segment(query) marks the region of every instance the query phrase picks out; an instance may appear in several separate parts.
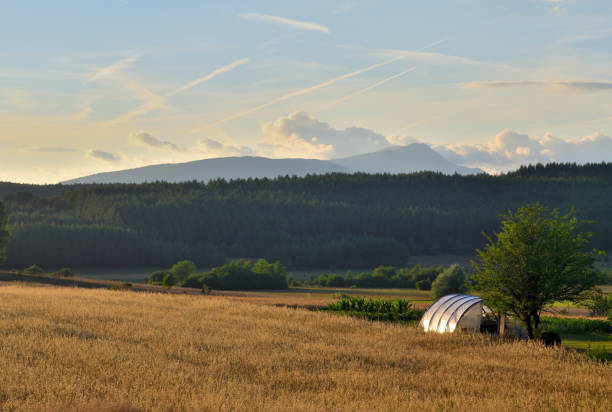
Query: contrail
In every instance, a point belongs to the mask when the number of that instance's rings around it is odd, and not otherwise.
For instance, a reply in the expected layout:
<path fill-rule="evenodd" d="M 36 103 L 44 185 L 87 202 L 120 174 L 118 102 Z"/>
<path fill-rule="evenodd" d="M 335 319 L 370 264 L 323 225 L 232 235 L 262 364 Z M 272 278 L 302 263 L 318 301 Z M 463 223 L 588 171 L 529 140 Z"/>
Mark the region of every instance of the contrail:
<path fill-rule="evenodd" d="M 338 82 L 358 75 L 386 65 L 399 60 L 404 59 L 408 56 L 401 55 L 382 62 L 354 71 L 337 77 L 314 86 L 296 91 L 290 93 L 276 98 L 268 102 L 234 114 L 227 117 L 213 124 L 213 125 L 217 126 L 230 120 L 242 117 L 272 105 L 289 99 L 295 97 L 310 93 L 315 91 L 332 85 Z M 416 51 L 421 51 L 447 41 L 447 39 L 443 39 L 425 46 Z"/>
<path fill-rule="evenodd" d="M 369 86 L 357 91 L 350 94 L 344 96 L 322 107 L 320 110 L 326 109 L 334 105 L 342 102 L 352 98 L 359 95 L 363 94 L 370 90 L 380 86 L 388 82 L 404 75 L 415 70 L 417 67 L 412 67 L 399 73 L 379 81 Z"/>
<path fill-rule="evenodd" d="M 234 62 L 230 64 L 217 69 L 205 76 L 197 79 L 169 93 L 166 97 L 173 96 L 189 89 L 197 85 L 208 81 L 243 64 L 249 63 L 252 59 L 246 58 Z"/>
<path fill-rule="evenodd" d="M 300 21 L 278 16 L 274 16 L 265 14 L 253 13 L 248 13 L 240 15 L 242 18 L 252 20 L 259 21 L 267 23 L 274 23 L 298 29 L 316 31 L 328 34 L 330 33 L 330 29 L 322 25 L 310 22 Z"/>
<path fill-rule="evenodd" d="M 168 98 L 176 95 L 194 87 L 200 84 L 208 81 L 239 66 L 247 63 L 251 61 L 250 57 L 236 61 L 232 63 L 214 70 L 206 76 L 199 78 L 180 87 L 170 92 L 163 96 L 156 96 L 134 110 L 118 117 L 112 122 L 119 122 L 127 120 L 137 116 L 142 115 L 159 108 L 163 106 Z"/>

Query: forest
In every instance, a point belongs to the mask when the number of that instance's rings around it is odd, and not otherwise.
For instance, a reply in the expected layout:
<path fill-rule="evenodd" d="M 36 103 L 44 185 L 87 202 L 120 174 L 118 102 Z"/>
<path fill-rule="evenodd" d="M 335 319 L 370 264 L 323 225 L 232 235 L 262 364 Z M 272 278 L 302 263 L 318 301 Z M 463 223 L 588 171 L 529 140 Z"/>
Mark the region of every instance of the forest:
<path fill-rule="evenodd" d="M 25 185 L 0 182 L 0 195 L 8 215 L 11 235 L 7 248 L 5 268 L 18 268 L 36 264 L 50 268 L 69 267 L 167 267 L 180 260 L 191 259 L 200 267 L 213 267 L 238 258 L 264 258 L 269 261 L 280 261 L 290 268 L 361 268 L 382 265 L 402 266 L 410 255 L 462 254 L 469 255 L 486 243 L 482 232 L 490 234 L 499 229 L 499 215 L 527 203 L 536 202 L 566 211 L 575 206 L 580 217 L 590 222 L 584 230 L 594 232 L 591 246 L 612 251 L 612 163 L 582 165 L 558 164 L 527 166 L 506 174 L 465 176 L 426 172 L 410 174 L 332 174 L 270 179 L 216 180 L 207 182 L 83 185 Z"/>

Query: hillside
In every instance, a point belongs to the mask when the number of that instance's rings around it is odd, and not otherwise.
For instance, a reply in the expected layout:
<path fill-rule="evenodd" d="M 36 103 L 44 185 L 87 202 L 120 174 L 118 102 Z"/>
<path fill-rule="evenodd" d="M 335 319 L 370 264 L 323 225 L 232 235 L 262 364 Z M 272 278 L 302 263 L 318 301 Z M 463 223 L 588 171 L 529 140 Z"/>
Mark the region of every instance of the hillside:
<path fill-rule="evenodd" d="M 65 181 L 63 184 L 88 183 L 139 183 L 160 181 L 173 182 L 199 181 L 204 182 L 220 178 L 226 179 L 273 178 L 280 176 L 304 176 L 310 174 L 323 174 L 337 172 L 348 173 L 357 172 L 380 173 L 409 173 L 423 171 L 441 172 L 447 174 L 470 174 L 483 173 L 478 169 L 473 169 L 455 165 L 442 157 L 427 145 L 416 143 L 401 147 L 396 147 L 377 152 L 330 161 L 311 159 L 273 159 L 262 157 L 231 157 L 207 159 L 183 163 L 154 165 L 132 169 L 101 173 Z"/>
<path fill-rule="evenodd" d="M 491 233 L 499 228 L 500 214 L 530 202 L 537 202 L 566 211 L 576 207 L 580 217 L 592 221 L 582 229 L 594 232 L 592 246 L 612 251 L 612 180 L 608 177 L 612 165 L 601 165 L 598 174 L 584 177 L 580 169 L 560 177 L 562 166 L 551 176 L 532 174 L 451 176 L 433 173 L 398 175 L 338 174 L 262 179 L 173 184 L 168 183 L 59 186 L 61 192 L 50 196 L 48 186 L 29 187 L 27 192 L 7 193 L 4 197 L 12 232 L 8 246 L 6 267 L 25 267 L 35 263 L 47 268 L 74 267 L 166 267 L 182 259 L 194 259 L 199 267 L 215 266 L 229 259 L 243 257 L 279 260 L 291 268 L 371 268 L 380 264 L 405 265 L 411 256 L 448 254 L 455 255 L 473 255 L 474 249 L 484 247 L 482 232 Z"/>
<path fill-rule="evenodd" d="M 333 160 L 333 162 L 349 169 L 354 172 L 377 173 L 410 173 L 426 171 L 440 172 L 446 174 L 453 174 L 457 173 L 463 175 L 484 173 L 482 170 L 478 169 L 459 166 L 447 160 L 424 143 L 414 143 L 406 146 L 388 148 L 382 151 L 354 156 L 346 158 Z"/>
<path fill-rule="evenodd" d="M 484 336 L 425 334 L 413 328 L 369 322 L 324 313 L 256 305 L 213 297 L 157 294 L 12 285 L 0 287 L 0 323 L 4 332 L 0 354 L 1 410 L 100 410 L 113 404 L 140 410 L 289 410 L 298 411 L 345 410 L 569 410 L 610 411 L 609 384 L 612 378 L 612 367 L 588 361 L 581 355 L 520 342 L 497 342 Z"/>
<path fill-rule="evenodd" d="M 336 172 L 349 172 L 348 168 L 326 161 L 311 159 L 271 159 L 260 157 L 226 157 L 200 160 L 184 163 L 155 165 L 132 169 L 96 174 L 66 181 L 62 184 L 89 183 L 137 183 L 161 181 L 171 182 L 200 181 L 207 181 L 220 178 L 226 179 L 273 178 L 279 176 L 304 176 L 308 174 L 322 174 Z"/>

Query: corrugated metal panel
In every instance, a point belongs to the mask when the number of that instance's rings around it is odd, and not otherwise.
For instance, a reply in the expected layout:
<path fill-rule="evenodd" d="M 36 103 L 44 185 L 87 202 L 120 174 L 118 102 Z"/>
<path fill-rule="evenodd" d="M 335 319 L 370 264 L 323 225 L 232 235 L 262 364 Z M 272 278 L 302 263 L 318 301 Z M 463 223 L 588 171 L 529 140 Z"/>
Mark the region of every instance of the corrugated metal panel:
<path fill-rule="evenodd" d="M 453 332 L 461 319 L 461 317 L 475 305 L 481 303 L 482 299 L 478 297 L 469 295 L 454 294 L 444 296 L 433 303 L 423 316 L 419 325 L 426 331 L 435 331 L 440 333 Z"/>

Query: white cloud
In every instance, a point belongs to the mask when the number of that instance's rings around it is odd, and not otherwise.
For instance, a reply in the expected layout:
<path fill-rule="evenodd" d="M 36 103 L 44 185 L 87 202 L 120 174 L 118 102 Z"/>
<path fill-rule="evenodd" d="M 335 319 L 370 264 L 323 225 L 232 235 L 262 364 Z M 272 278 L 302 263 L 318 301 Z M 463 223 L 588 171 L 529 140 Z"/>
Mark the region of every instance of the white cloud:
<path fill-rule="evenodd" d="M 117 162 L 122 158 L 117 154 L 100 150 L 90 150 L 87 154 L 87 156 L 94 159 L 112 163 Z"/>
<path fill-rule="evenodd" d="M 163 141 L 158 139 L 149 132 L 137 132 L 129 134 L 129 139 L 132 143 L 149 148 L 158 149 L 170 150 L 175 151 L 181 151 L 173 142 Z"/>
<path fill-rule="evenodd" d="M 330 33 L 330 29 L 328 27 L 315 23 L 303 21 L 300 21 L 282 17 L 264 14 L 254 13 L 247 13 L 240 16 L 243 18 L 249 20 L 275 24 L 281 25 L 301 30 L 315 31 L 327 34 Z"/>
<path fill-rule="evenodd" d="M 108 66 L 101 68 L 97 69 L 87 80 L 87 82 L 91 82 L 99 80 L 108 77 L 112 76 L 131 67 L 139 58 L 139 56 L 132 56 L 118 61 Z"/>
<path fill-rule="evenodd" d="M 541 137 L 534 137 L 509 130 L 504 130 L 489 140 L 487 144 L 483 145 L 465 143 L 433 146 L 433 148 L 451 161 L 462 165 L 500 171 L 512 169 L 524 164 L 555 162 L 575 162 L 579 163 L 612 161 L 612 138 L 599 133 L 577 139 L 564 139 L 553 136 L 549 133 Z"/>
<path fill-rule="evenodd" d="M 343 130 L 333 128 L 327 123 L 319 121 L 306 112 L 297 112 L 286 117 L 282 117 L 273 122 L 264 123 L 261 128 L 263 136 L 260 144 L 269 155 L 287 157 L 323 158 L 342 157 L 363 153 L 380 150 L 390 145 L 384 136 L 367 129 L 359 127 L 350 127 Z"/>

